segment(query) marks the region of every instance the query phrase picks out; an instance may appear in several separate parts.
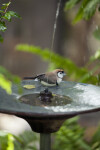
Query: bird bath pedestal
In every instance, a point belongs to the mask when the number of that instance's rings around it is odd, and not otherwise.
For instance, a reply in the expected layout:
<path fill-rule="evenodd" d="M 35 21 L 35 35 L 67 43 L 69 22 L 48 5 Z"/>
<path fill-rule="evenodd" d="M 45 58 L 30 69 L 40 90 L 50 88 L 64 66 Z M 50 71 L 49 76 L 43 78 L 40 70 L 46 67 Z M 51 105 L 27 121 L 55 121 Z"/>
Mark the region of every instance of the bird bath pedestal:
<path fill-rule="evenodd" d="M 59 86 L 51 87 L 44 91 L 45 87 L 43 86 L 38 82 L 30 80 L 26 80 L 28 81 L 22 81 L 21 86 L 23 89 L 23 93 L 20 95 L 18 92 L 18 86 L 14 85 L 13 84 L 12 91 L 12 95 L 8 95 L 4 90 L 0 88 L 0 112 L 2 113 L 6 113 L 15 115 L 24 118 L 30 125 L 33 131 L 40 133 L 40 150 L 50 150 L 51 148 L 51 133 L 58 131 L 62 124 L 65 120 L 80 114 L 99 111 L 100 109 L 100 87 L 94 86 L 89 84 L 85 84 L 72 82 L 62 82 Z M 30 89 L 24 88 L 27 86 L 25 85 L 33 85 L 36 87 L 32 89 Z"/>

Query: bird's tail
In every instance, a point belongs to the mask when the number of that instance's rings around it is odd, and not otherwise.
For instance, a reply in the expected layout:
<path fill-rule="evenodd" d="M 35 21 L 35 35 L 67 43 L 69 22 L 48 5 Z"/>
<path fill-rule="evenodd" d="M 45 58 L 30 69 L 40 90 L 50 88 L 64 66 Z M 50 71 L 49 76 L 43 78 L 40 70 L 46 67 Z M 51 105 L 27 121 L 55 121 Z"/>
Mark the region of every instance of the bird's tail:
<path fill-rule="evenodd" d="M 33 80 L 38 79 L 39 79 L 45 75 L 46 74 L 39 74 L 41 75 L 37 75 L 32 77 L 24 77 L 24 80 L 33 79 Z"/>
<path fill-rule="evenodd" d="M 37 78 L 35 77 L 25 77 L 22 79 L 26 80 L 33 79 L 33 80 Z"/>

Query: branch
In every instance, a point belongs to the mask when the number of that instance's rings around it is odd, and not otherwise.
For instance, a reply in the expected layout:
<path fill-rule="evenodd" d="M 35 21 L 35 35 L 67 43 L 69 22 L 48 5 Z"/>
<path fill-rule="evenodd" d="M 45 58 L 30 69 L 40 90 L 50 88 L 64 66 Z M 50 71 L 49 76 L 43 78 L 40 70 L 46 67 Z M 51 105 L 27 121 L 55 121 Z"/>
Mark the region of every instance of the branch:
<path fill-rule="evenodd" d="M 4 12 L 5 13 L 6 13 L 8 8 L 11 3 L 12 0 L 9 0 L 9 4 L 6 8 Z"/>

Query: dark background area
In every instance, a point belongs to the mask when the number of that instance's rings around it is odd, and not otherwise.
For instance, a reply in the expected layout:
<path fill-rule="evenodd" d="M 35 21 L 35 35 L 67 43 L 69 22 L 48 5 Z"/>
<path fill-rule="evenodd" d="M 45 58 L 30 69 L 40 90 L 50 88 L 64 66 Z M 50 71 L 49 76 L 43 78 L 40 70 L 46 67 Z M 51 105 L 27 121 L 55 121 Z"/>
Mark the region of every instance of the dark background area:
<path fill-rule="evenodd" d="M 53 29 L 58 0 L 42 0 L 42 2 L 41 2 L 37 0 L 18 0 L 12 2 L 8 10 L 12 10 L 17 12 L 21 15 L 22 19 L 21 20 L 17 19 L 13 19 L 12 22 L 8 23 L 8 28 L 6 32 L 4 34 L 4 43 L 0 45 L 0 64 L 4 66 L 13 73 L 18 75 L 22 77 L 25 75 L 30 75 L 34 73 L 34 72 L 38 74 L 39 73 L 44 72 L 47 70 L 48 64 L 43 62 L 38 56 L 25 53 L 17 52 L 15 49 L 16 44 L 23 43 L 31 44 L 37 46 L 39 46 L 44 49 L 45 48 L 51 48 L 51 44 L 53 32 Z M 68 14 L 64 12 L 64 7 L 65 1 L 62 1 L 60 8 L 60 12 L 57 24 L 57 27 L 53 50 L 58 53 L 67 57 L 71 58 L 77 65 L 82 66 L 88 59 L 89 55 L 89 51 L 87 45 L 87 36 L 88 30 L 90 26 L 88 22 L 83 21 L 74 26 L 72 26 L 71 21 L 73 17 L 73 12 L 77 11 L 75 10 L 74 10 Z"/>

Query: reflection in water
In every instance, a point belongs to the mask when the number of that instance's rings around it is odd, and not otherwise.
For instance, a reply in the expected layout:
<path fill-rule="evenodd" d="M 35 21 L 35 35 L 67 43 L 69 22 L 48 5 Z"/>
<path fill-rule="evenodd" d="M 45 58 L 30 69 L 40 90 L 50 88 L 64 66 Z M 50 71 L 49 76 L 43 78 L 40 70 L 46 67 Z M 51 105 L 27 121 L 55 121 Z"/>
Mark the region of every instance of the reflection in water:
<path fill-rule="evenodd" d="M 49 106 L 47 107 L 52 106 L 64 106 L 72 102 L 71 98 L 67 96 L 55 95 L 52 96 L 51 101 L 45 101 L 41 100 L 41 98 L 39 94 L 28 94 L 30 95 L 25 95 L 21 97 L 20 98 L 19 100 L 24 103 L 27 104 L 29 104 L 33 106 L 43 106 L 41 107 Z"/>

